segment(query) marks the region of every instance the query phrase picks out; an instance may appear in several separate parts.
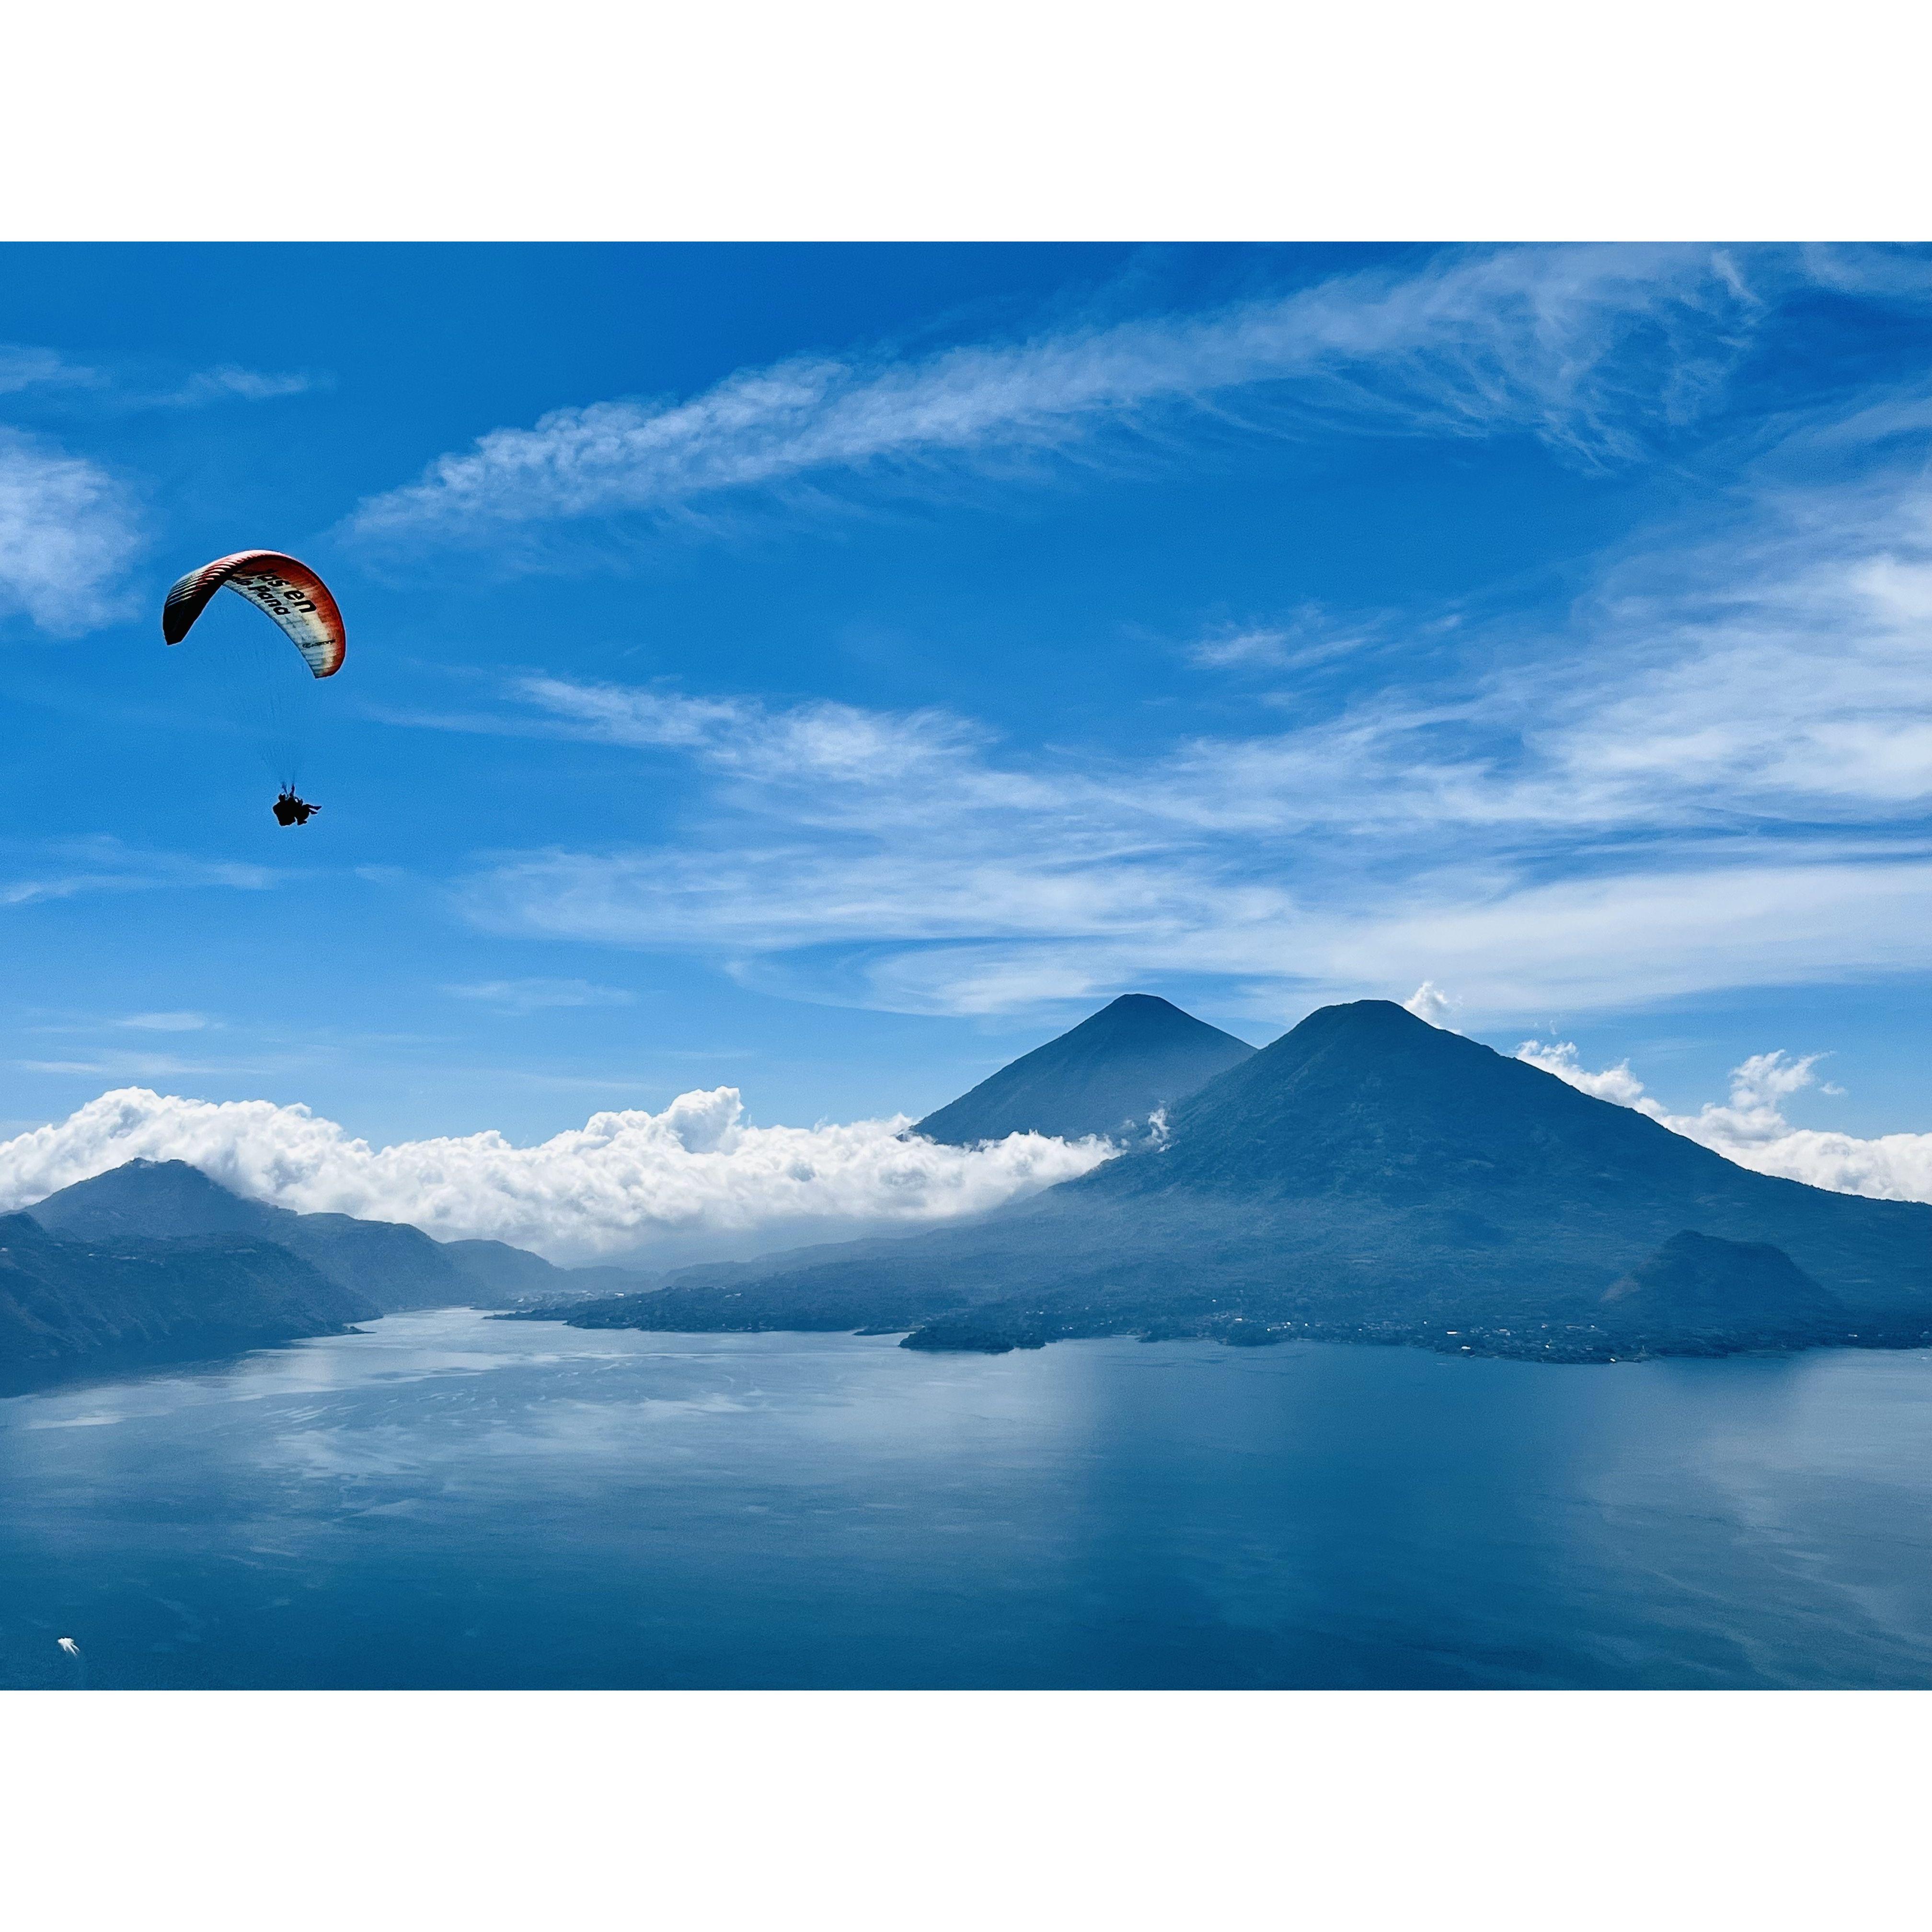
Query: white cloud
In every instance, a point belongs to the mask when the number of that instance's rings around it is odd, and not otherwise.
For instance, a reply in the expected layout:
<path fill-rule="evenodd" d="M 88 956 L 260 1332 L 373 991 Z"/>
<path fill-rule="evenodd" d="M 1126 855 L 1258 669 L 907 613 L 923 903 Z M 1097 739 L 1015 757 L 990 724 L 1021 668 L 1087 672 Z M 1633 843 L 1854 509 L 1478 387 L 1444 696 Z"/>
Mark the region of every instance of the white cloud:
<path fill-rule="evenodd" d="M 496 1132 L 374 1148 L 304 1108 L 260 1101 L 212 1103 L 130 1088 L 104 1094 L 63 1120 L 0 1142 L 0 1207 L 16 1208 L 134 1158 L 187 1160 L 243 1195 L 303 1211 L 331 1211 L 410 1222 L 443 1239 L 472 1235 L 506 1240 L 568 1262 L 700 1236 L 756 1238 L 762 1230 L 820 1240 L 892 1227 L 905 1230 L 977 1213 L 1091 1169 L 1114 1150 L 1104 1142 L 1066 1142 L 1027 1134 L 972 1150 L 902 1137 L 906 1118 L 802 1128 L 748 1124 L 737 1090 L 728 1087 L 681 1095 L 661 1113 L 611 1111 L 534 1147 L 516 1147 Z"/>
<path fill-rule="evenodd" d="M 180 386 L 155 398 L 164 406 L 190 407 L 226 400 L 264 400 L 304 394 L 316 386 L 315 380 L 306 374 L 265 372 L 233 364 L 223 364 L 194 374 Z"/>
<path fill-rule="evenodd" d="M 0 343 L 0 394 L 19 393 L 34 388 L 61 388 L 94 391 L 98 404 L 109 409 L 193 407 L 226 400 L 263 400 L 302 394 L 318 386 L 316 378 L 306 373 L 263 371 L 228 362 L 194 374 L 169 388 L 152 380 L 113 376 L 102 370 L 74 362 L 57 350 L 34 345 Z"/>
<path fill-rule="evenodd" d="M 445 726 L 581 737 L 689 767 L 663 796 L 685 800 L 686 822 L 662 843 L 499 854 L 460 886 L 470 916 L 494 931 L 709 953 L 761 988 L 902 1010 L 984 1013 L 1130 989 L 1157 975 L 1228 982 L 1221 1010 L 1286 1019 L 1325 998 L 1371 991 L 1398 998 L 1425 977 L 1455 986 L 1468 1021 L 1558 1008 L 1578 1012 L 1750 986 L 1801 985 L 1932 968 L 1932 930 L 1915 912 L 1932 887 L 1932 484 L 1897 461 L 1897 422 L 1927 399 L 1917 392 L 1857 397 L 1747 453 L 1719 452 L 1706 511 L 1691 537 L 1635 541 L 1549 624 L 1304 611 L 1221 638 L 1255 662 L 1280 651 L 1284 672 L 1332 641 L 1373 640 L 1347 692 L 1286 674 L 1282 711 L 1249 710 L 1244 728 L 1138 751 L 1004 742 L 974 720 L 937 709 L 891 712 L 524 676 L 496 709 Z"/>
<path fill-rule="evenodd" d="M 93 386 L 102 380 L 94 370 L 71 363 L 56 351 L 42 346 L 0 344 L 0 394 L 16 393 L 38 386 Z"/>
<path fill-rule="evenodd" d="M 140 520 L 133 500 L 123 485 L 94 464 L 16 430 L 0 428 L 0 616 L 10 610 L 22 611 L 40 628 L 58 634 L 76 634 L 109 621 L 119 610 L 118 582 L 142 544 Z"/>
<path fill-rule="evenodd" d="M 1286 628 L 1266 626 L 1221 627 L 1198 640 L 1188 648 L 1188 656 L 1196 665 L 1209 669 L 1278 668 L 1286 664 L 1293 633 Z"/>
<path fill-rule="evenodd" d="M 1376 640 L 1387 628 L 1385 620 L 1340 619 L 1318 604 L 1308 602 L 1276 622 L 1227 622 L 1213 627 L 1186 647 L 1188 659 L 1200 668 L 1250 673 L 1305 671 L 1354 653 Z"/>
<path fill-rule="evenodd" d="M 130 848 L 110 835 L 54 842 L 40 853 L 40 862 L 31 874 L 0 881 L 0 908 L 28 905 L 98 892 L 202 888 L 258 890 L 272 886 L 276 875 L 268 868 L 250 863 L 197 860 L 184 856 Z"/>
<path fill-rule="evenodd" d="M 22 1071 L 96 1079 L 172 1079 L 220 1075 L 230 1076 L 252 1070 L 232 1065 L 218 1066 L 202 1062 L 184 1060 L 176 1055 L 128 1052 L 98 1054 L 86 1059 L 54 1060 L 26 1059 L 14 1063 Z"/>
<path fill-rule="evenodd" d="M 523 1015 L 546 1010 L 607 1006 L 632 1004 L 634 996 L 629 990 L 597 984 L 582 979 L 553 979 L 537 977 L 449 985 L 442 989 L 451 996 L 478 1003 L 506 1015 Z"/>
<path fill-rule="evenodd" d="M 188 1160 L 241 1193 L 302 1211 L 333 1211 L 411 1223 L 442 1239 L 476 1235 L 510 1240 L 568 1263 L 616 1253 L 687 1256 L 696 1244 L 745 1248 L 926 1226 L 975 1214 L 1090 1170 L 1112 1151 L 1104 1142 L 1065 1142 L 1029 1135 L 970 1150 L 903 1137 L 906 1118 L 796 1128 L 748 1124 L 736 1088 L 684 1094 L 661 1112 L 612 1111 L 536 1146 L 518 1147 L 495 1132 L 374 1148 L 304 1108 L 260 1101 L 212 1103 L 128 1087 L 101 1095 L 66 1118 L 0 1141 L 0 1210 L 18 1207 L 133 1158 Z M 1883 1198 L 1932 1201 L 1932 1133 L 1866 1139 L 1792 1126 L 1781 1110 L 1786 1100 L 1814 1084 L 1814 1058 L 1756 1055 L 1735 1070 L 1728 1101 L 1674 1116 L 1649 1097 L 1626 1063 L 1596 1072 L 1582 1067 L 1573 1043 L 1526 1042 L 1518 1056 L 1595 1096 L 1631 1106 L 1744 1166 L 1838 1190 Z"/>
<path fill-rule="evenodd" d="M 1437 1028 L 1446 1028 L 1449 1016 L 1458 1004 L 1441 990 L 1432 980 L 1425 980 L 1409 998 L 1401 1003 L 1407 1011 Z"/>
<path fill-rule="evenodd" d="M 1756 309 L 1728 259 L 1708 249 L 1568 247 L 1461 252 L 1411 271 L 1373 270 L 1209 314 L 1066 328 L 1015 344 L 959 347 L 920 360 L 802 358 L 735 375 L 704 394 L 682 401 L 610 401 L 555 411 L 530 429 L 499 429 L 430 464 L 420 481 L 368 501 L 356 520 L 365 534 L 459 530 L 622 511 L 669 510 L 720 492 L 782 483 L 815 472 L 867 472 L 993 453 L 1060 449 L 1112 426 L 1147 424 L 1156 412 L 1214 410 L 1225 428 L 1239 396 L 1251 426 L 1281 406 L 1376 428 L 1464 436 L 1503 430 L 1536 436 L 1582 461 L 1600 464 L 1634 454 L 1653 433 L 1694 412 L 1736 352 Z"/>
<path fill-rule="evenodd" d="M 1754 1055 L 1733 1070 L 1726 1102 L 1706 1102 L 1695 1114 L 1672 1115 L 1649 1096 L 1625 1061 L 1595 1073 L 1582 1068 L 1574 1043 L 1532 1042 L 1520 1046 L 1516 1056 L 1598 1097 L 1630 1106 L 1744 1167 L 1835 1191 L 1893 1200 L 1932 1202 L 1932 1133 L 1898 1133 L 1868 1138 L 1792 1126 L 1782 1110 L 1786 1100 L 1814 1084 L 1816 1054 L 1794 1059 L 1780 1051 Z"/>
<path fill-rule="evenodd" d="M 987 735 L 968 722 L 937 709 L 893 715 L 825 700 L 780 708 L 750 698 L 693 698 L 666 691 L 530 676 L 513 682 L 509 694 L 548 718 L 554 729 L 586 739 L 639 748 L 686 752 L 728 776 L 777 786 L 817 790 L 830 785 L 835 811 L 852 791 L 902 787 L 910 781 L 940 782 L 952 790 L 976 787 L 982 776 L 974 755 Z"/>
<path fill-rule="evenodd" d="M 598 688 L 573 699 L 560 680 L 524 686 L 547 725 L 687 756 L 718 782 L 701 834 L 662 847 L 503 854 L 466 883 L 460 902 L 487 928 L 628 946 L 719 951 L 754 984 L 904 1010 L 983 1012 L 1129 988 L 1153 974 L 1222 974 L 1253 988 L 1253 1010 L 1274 1015 L 1339 994 L 1448 980 L 1473 1013 L 1619 1005 L 1753 982 L 1795 985 L 1932 964 L 1932 934 L 1913 910 L 1932 890 L 1932 854 L 1902 837 L 1637 842 L 1624 853 L 1604 850 L 1600 829 L 1537 826 L 1506 778 L 1404 778 L 1394 751 L 1348 746 L 1345 728 L 1183 748 L 1138 768 L 1062 756 L 1000 763 L 963 721 L 810 706 L 795 712 Z M 1580 838 L 1594 847 L 1569 874 L 1552 860 Z"/>
<path fill-rule="evenodd" d="M 186 1010 L 143 1012 L 129 1016 L 118 1022 L 122 1027 L 142 1030 L 174 1033 L 202 1030 L 214 1024 L 206 1014 Z"/>
<path fill-rule="evenodd" d="M 1582 1067 L 1574 1042 L 1522 1042 L 1515 1057 L 1552 1074 L 1592 1096 L 1630 1107 L 1660 1119 L 1664 1112 L 1656 1103 L 1646 1100 L 1643 1083 L 1633 1074 L 1627 1059 L 1611 1067 L 1593 1072 Z"/>
<path fill-rule="evenodd" d="M 1717 862 L 1655 855 L 1648 865 L 1542 885 L 1459 868 L 1408 882 L 1406 905 L 1384 911 L 1366 893 L 1363 902 L 1326 905 L 1304 923 L 1304 962 L 1333 984 L 1375 985 L 1432 966 L 1460 987 L 1466 1006 L 1488 1013 L 1624 1006 L 1744 985 L 1806 985 L 1932 966 L 1932 935 L 1912 914 L 1932 890 L 1932 860 L 1910 849 L 1867 856 L 1740 853 Z"/>
<path fill-rule="evenodd" d="M 1608 574 L 1576 641 L 1608 676 L 1594 689 L 1588 679 L 1538 677 L 1521 696 L 1544 713 L 1524 719 L 1526 741 L 1539 768 L 1520 802 L 1559 806 L 1604 822 L 1658 822 L 1690 812 L 1706 824 L 1801 814 L 1840 823 L 1922 806 L 1932 794 L 1932 503 L 1922 475 L 1892 473 L 1830 487 L 1768 490 L 1754 500 L 1750 520 L 1666 560 L 1637 557 Z"/>

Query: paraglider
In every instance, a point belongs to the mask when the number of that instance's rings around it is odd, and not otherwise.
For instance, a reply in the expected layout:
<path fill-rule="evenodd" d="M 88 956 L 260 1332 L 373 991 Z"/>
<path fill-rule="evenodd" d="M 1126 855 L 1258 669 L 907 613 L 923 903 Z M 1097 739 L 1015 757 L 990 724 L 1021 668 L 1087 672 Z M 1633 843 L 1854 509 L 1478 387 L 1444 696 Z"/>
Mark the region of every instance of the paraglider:
<path fill-rule="evenodd" d="M 340 669 L 346 653 L 346 636 L 340 610 L 332 593 L 315 572 L 291 556 L 271 550 L 250 550 L 220 557 L 182 577 L 171 588 L 164 602 L 162 631 L 169 646 L 182 642 L 215 592 L 225 585 L 268 614 L 296 645 L 316 679 L 328 677 Z"/>
<path fill-rule="evenodd" d="M 164 640 L 170 646 L 183 640 L 218 591 L 225 586 L 236 592 L 270 617 L 297 649 L 315 680 L 332 677 L 340 668 L 346 654 L 346 633 L 339 608 L 326 584 L 312 568 L 292 556 L 272 550 L 238 552 L 214 560 L 181 578 L 166 594 L 161 620 Z M 284 771 L 272 812 L 280 826 L 305 824 L 318 808 L 296 794 L 292 772 Z"/>

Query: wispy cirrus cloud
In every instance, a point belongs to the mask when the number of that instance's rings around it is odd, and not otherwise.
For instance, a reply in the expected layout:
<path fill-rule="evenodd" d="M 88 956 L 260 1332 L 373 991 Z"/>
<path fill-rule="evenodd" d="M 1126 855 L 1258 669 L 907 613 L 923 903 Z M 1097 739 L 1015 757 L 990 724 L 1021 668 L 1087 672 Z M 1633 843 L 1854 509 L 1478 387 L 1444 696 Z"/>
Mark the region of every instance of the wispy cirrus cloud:
<path fill-rule="evenodd" d="M 1932 486 L 1873 429 L 1880 399 L 1848 404 L 1844 473 L 1820 471 L 1815 422 L 1798 432 L 1802 452 L 1756 456 L 1690 538 L 1632 543 L 1557 621 L 1472 627 L 1445 665 L 1440 622 L 1416 620 L 1430 670 L 1418 677 L 1396 623 L 1382 615 L 1371 674 L 1278 729 L 1183 739 L 1144 755 L 1081 746 L 1016 747 L 956 714 L 761 701 L 541 676 L 514 680 L 480 727 L 578 736 L 686 766 L 691 834 L 662 844 L 502 854 L 462 886 L 470 916 L 488 928 L 616 945 L 707 950 L 758 986 L 908 1010 L 986 1012 L 1117 991 L 1155 975 L 1215 978 L 1229 1009 L 1275 1016 L 1339 992 L 1454 985 L 1473 1014 L 1623 1006 L 1743 985 L 1798 984 L 1932 968 L 1932 932 L 1920 914 L 1932 890 Z"/>
<path fill-rule="evenodd" d="M 16 344 L 0 344 L 0 394 L 14 394 L 40 387 L 94 387 L 105 380 L 98 370 L 74 362 L 58 351 L 46 347 Z"/>
<path fill-rule="evenodd" d="M 279 399 L 306 393 L 320 386 L 316 378 L 308 373 L 262 371 L 233 364 L 224 364 L 194 374 L 176 387 L 155 392 L 150 400 L 160 406 L 190 408 L 232 400 L 258 401 Z"/>
<path fill-rule="evenodd" d="M 272 371 L 228 362 L 182 376 L 163 374 L 148 364 L 100 364 L 77 361 L 62 350 L 41 345 L 0 343 L 0 395 L 37 392 L 65 392 L 68 401 L 82 400 L 93 411 L 112 412 L 154 408 L 193 408 L 226 401 L 264 401 L 297 395 L 327 385 L 327 379 L 307 371 Z"/>
<path fill-rule="evenodd" d="M 1210 669 L 1256 668 L 1278 669 L 1287 661 L 1292 634 L 1285 628 L 1268 626 L 1247 626 L 1219 628 L 1190 646 L 1188 655 L 1196 664 Z"/>
<path fill-rule="evenodd" d="M 247 1075 L 264 1070 L 240 1062 L 211 1063 L 184 1060 L 174 1055 L 122 1052 L 97 1054 L 85 1058 L 60 1060 L 25 1059 L 13 1063 L 21 1070 L 31 1072 L 80 1077 L 91 1080 L 170 1079 Z"/>
<path fill-rule="evenodd" d="M 1276 621 L 1225 622 L 1210 627 L 1184 647 L 1188 661 L 1202 669 L 1273 676 L 1334 663 L 1389 638 L 1387 619 L 1359 614 L 1343 619 L 1327 611 L 1319 604 L 1307 603 Z"/>
<path fill-rule="evenodd" d="M 1750 334 L 1761 304 L 1732 256 L 1710 248 L 1568 247 L 1456 251 L 1408 267 L 1348 274 L 1286 295 L 1203 313 L 1064 326 L 1018 342 L 964 346 L 909 360 L 880 355 L 800 358 L 735 375 L 704 394 L 680 400 L 614 400 L 555 411 L 530 428 L 500 428 L 433 462 L 418 481 L 368 500 L 352 520 L 362 535 L 472 535 L 512 525 L 615 513 L 674 512 L 711 496 L 813 477 L 909 473 L 975 458 L 1064 450 L 1183 412 L 1253 428 L 1281 418 L 1344 422 L 1363 429 L 1453 437 L 1511 433 L 1537 437 L 1570 459 L 1593 466 L 1624 460 L 1702 407 Z M 1768 255 L 1760 272 L 1782 279 L 1790 264 Z"/>
<path fill-rule="evenodd" d="M 908 787 L 908 808 L 915 808 L 923 788 L 938 785 L 949 799 L 986 787 L 1012 805 L 1037 796 L 1019 774 L 998 772 L 982 758 L 992 735 L 973 722 L 936 707 L 893 714 L 829 700 L 784 705 L 754 698 L 689 696 L 675 692 L 538 676 L 512 680 L 506 692 L 526 721 L 556 733 L 633 748 L 684 752 L 722 776 L 751 784 L 812 791 L 819 802 L 814 811 L 836 816 L 856 808 L 856 796 Z"/>
<path fill-rule="evenodd" d="M 276 875 L 268 868 L 248 863 L 202 860 L 184 855 L 136 849 L 110 836 L 50 842 L 38 851 L 29 868 L 0 880 L 0 908 L 25 906 L 95 893 L 206 888 L 261 891 L 273 885 Z"/>
<path fill-rule="evenodd" d="M 443 989 L 449 996 L 476 1004 L 500 1014 L 519 1016 L 547 1010 L 614 1006 L 632 1004 L 635 996 L 627 989 L 596 983 L 580 978 L 530 977 L 448 985 Z"/>

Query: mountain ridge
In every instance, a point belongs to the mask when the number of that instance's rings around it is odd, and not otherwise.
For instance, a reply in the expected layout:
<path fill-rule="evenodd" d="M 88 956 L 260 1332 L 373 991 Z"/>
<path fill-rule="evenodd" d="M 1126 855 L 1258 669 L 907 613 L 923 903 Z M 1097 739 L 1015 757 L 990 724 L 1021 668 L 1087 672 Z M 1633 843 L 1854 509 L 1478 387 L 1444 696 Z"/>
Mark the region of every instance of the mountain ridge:
<path fill-rule="evenodd" d="M 12 1239 L 0 1239 L 0 1381 L 16 1382 L 111 1362 L 130 1366 L 194 1354 L 212 1355 L 342 1331 L 353 1323 L 406 1310 L 466 1303 L 495 1309 L 643 1290 L 653 1278 L 628 1269 L 565 1270 L 506 1243 L 480 1240 L 440 1244 L 413 1226 L 329 1214 L 302 1214 L 239 1196 L 188 1162 L 136 1160 L 63 1189 L 0 1222 Z"/>
<path fill-rule="evenodd" d="M 343 1288 L 367 1296 L 381 1312 L 448 1305 L 491 1297 L 519 1300 L 536 1294 L 562 1295 L 649 1280 L 636 1270 L 585 1270 L 586 1281 L 532 1253 L 502 1242 L 470 1240 L 441 1243 L 414 1226 L 329 1213 L 306 1214 L 239 1196 L 189 1162 L 136 1159 L 58 1190 L 24 1210 L 50 1232 L 96 1242 L 128 1238 L 160 1240 L 224 1233 L 247 1235 L 287 1248 Z"/>
<path fill-rule="evenodd" d="M 28 1214 L 0 1214 L 0 1383 L 108 1360 L 179 1359 L 340 1332 L 382 1312 L 366 1297 L 346 1288 L 285 1248 L 232 1231 L 154 1242 L 123 1234 L 103 1244 L 66 1240 L 49 1232 Z"/>
<path fill-rule="evenodd" d="M 362 1220 L 339 1214 L 305 1215 L 241 1196 L 187 1162 L 135 1160 L 57 1191 L 26 1210 L 49 1232 L 94 1243 L 124 1238 L 168 1240 L 225 1232 L 248 1234 L 285 1247 L 341 1286 L 364 1294 L 383 1312 L 459 1302 L 475 1292 L 478 1282 L 422 1231 L 402 1224 Z"/>

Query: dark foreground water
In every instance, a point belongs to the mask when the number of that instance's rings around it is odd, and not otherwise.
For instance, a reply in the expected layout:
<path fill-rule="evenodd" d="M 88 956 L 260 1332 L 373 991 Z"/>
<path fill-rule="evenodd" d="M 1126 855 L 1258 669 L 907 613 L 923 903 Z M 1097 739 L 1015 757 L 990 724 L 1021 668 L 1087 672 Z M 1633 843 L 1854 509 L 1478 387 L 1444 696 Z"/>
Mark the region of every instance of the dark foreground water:
<path fill-rule="evenodd" d="M 501 1322 L 446 1310 L 230 1363 L 0 1401 L 0 1682 L 19 1686 L 1911 1686 L 1932 1683 L 1932 1355 L 1844 1352 L 1789 1358 L 1557 1368 L 1370 1348 L 1085 1342 L 994 1358 L 917 1355 L 882 1340 L 828 1336 L 671 1337 Z"/>

